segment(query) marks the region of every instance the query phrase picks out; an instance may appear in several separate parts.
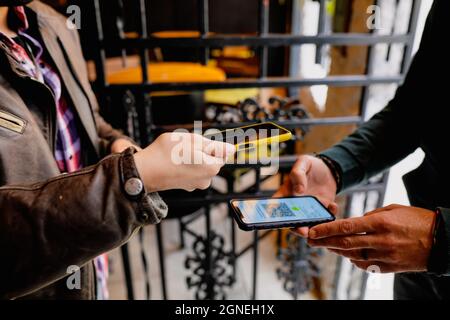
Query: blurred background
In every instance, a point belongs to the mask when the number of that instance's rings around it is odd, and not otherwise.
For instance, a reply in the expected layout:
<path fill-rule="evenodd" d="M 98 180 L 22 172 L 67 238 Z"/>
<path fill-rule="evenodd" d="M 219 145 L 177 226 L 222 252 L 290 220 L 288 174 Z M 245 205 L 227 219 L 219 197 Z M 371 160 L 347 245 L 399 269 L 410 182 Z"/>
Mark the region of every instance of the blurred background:
<path fill-rule="evenodd" d="M 170 208 L 168 219 L 160 225 L 147 227 L 127 245 L 109 254 L 110 266 L 110 299 L 392 299 L 392 275 L 372 275 L 355 269 L 346 261 L 324 251 L 310 249 L 304 241 L 283 231 L 245 233 L 237 229 L 230 215 L 228 201 L 233 198 L 270 196 L 288 172 L 298 154 L 318 152 L 338 142 L 386 105 L 403 79 L 420 41 L 426 16 L 432 4 L 431 0 L 166 0 L 45 0 L 64 15 L 72 16 L 74 8 L 81 8 L 80 33 L 90 79 L 99 99 L 104 117 L 143 145 L 147 145 L 161 133 L 179 128 L 192 128 L 194 121 L 203 121 L 203 127 L 224 129 L 257 122 L 274 121 L 291 130 L 296 138 L 281 147 L 279 168 L 259 165 L 227 166 L 208 191 L 190 193 L 174 191 L 162 193 Z M 356 216 L 385 204 L 408 202 L 400 177 L 420 163 L 424 154 L 419 150 L 391 170 L 339 196 L 340 217 Z"/>

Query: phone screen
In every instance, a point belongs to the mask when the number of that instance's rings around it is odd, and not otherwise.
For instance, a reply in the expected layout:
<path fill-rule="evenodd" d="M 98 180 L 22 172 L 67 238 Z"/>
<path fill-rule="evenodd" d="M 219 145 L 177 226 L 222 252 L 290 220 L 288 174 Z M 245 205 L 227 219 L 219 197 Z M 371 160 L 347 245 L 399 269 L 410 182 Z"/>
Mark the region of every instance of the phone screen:
<path fill-rule="evenodd" d="M 279 127 L 271 123 L 264 123 L 245 127 L 241 127 L 218 132 L 209 134 L 208 132 L 204 137 L 211 140 L 222 141 L 235 145 L 245 143 L 249 143 L 260 140 L 268 138 L 276 137 L 289 132 L 288 130 L 283 130 Z"/>
<path fill-rule="evenodd" d="M 241 214 L 241 218 L 244 223 L 249 224 L 297 221 L 313 221 L 334 220 L 333 216 L 328 211 L 318 200 L 313 197 L 297 197 L 295 198 L 291 198 L 248 200 L 239 200 L 233 201 L 233 205 L 238 208 Z"/>

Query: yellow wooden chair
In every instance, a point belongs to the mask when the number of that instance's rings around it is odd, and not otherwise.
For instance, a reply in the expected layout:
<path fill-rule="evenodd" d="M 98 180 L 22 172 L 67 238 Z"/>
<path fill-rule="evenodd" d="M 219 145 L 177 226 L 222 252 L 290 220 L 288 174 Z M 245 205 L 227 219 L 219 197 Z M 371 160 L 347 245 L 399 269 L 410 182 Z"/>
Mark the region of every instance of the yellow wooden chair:
<path fill-rule="evenodd" d="M 226 80 L 226 74 L 219 68 L 208 66 L 204 66 L 198 63 L 184 62 L 158 62 L 154 63 L 150 63 L 148 67 L 149 80 L 153 83 L 190 82 L 220 82 Z M 142 83 L 143 79 L 142 71 L 141 67 L 132 67 L 117 71 L 108 74 L 107 79 L 109 83 L 114 84 L 124 84 L 122 83 L 135 84 Z"/>

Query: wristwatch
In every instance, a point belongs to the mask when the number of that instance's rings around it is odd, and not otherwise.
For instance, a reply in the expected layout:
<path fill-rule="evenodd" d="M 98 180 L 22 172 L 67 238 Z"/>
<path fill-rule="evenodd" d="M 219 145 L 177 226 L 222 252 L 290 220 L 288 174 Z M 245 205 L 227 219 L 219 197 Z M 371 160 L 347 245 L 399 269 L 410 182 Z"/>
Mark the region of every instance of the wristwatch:
<path fill-rule="evenodd" d="M 158 223 L 167 216 L 168 207 L 157 192 L 151 193 L 147 193 L 143 182 L 136 167 L 134 159 L 134 155 L 137 151 L 135 148 L 131 147 L 124 151 L 121 155 L 120 168 L 123 191 L 130 200 L 137 203 L 139 211 L 139 219 L 142 223 L 149 224 L 156 224 Z"/>

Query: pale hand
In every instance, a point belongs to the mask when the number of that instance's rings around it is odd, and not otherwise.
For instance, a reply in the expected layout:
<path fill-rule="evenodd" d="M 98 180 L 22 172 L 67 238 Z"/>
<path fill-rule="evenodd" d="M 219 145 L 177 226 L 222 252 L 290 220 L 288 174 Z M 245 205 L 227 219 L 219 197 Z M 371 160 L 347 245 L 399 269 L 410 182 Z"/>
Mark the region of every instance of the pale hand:
<path fill-rule="evenodd" d="M 235 146 L 217 141 L 212 141 L 196 134 L 182 133 L 166 133 L 157 138 L 152 144 L 143 150 L 135 154 L 135 161 L 139 172 L 148 192 L 161 191 L 175 189 L 182 189 L 188 191 L 193 191 L 196 189 L 207 189 L 211 184 L 213 177 L 217 175 L 226 162 L 235 152 Z"/>
<path fill-rule="evenodd" d="M 117 153 L 121 153 L 130 147 L 134 147 L 136 150 L 141 151 L 142 149 L 136 145 L 136 144 L 129 140 L 125 139 L 116 139 L 111 146 L 111 153 L 113 154 Z"/>

